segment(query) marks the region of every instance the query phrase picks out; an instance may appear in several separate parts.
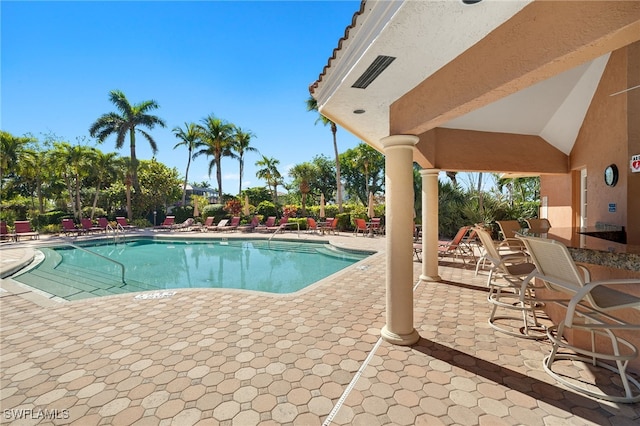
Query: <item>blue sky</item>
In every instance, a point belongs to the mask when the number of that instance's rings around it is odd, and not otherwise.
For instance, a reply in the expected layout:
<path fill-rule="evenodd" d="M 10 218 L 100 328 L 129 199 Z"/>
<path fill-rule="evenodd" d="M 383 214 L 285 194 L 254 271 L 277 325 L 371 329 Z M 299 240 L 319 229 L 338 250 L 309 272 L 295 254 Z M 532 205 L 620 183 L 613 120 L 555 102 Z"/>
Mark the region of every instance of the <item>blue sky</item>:
<path fill-rule="evenodd" d="M 360 5 L 360 1 L 230 1 L 54 2 L 4 1 L 0 2 L 1 22 L 1 93 L 0 128 L 17 136 L 29 133 L 39 138 L 51 133 L 68 142 L 96 145 L 87 132 L 89 127 L 100 115 L 116 110 L 107 97 L 112 89 L 122 90 L 132 104 L 152 99 L 161 105 L 154 113 L 166 121 L 167 127 L 154 129 L 152 134 L 159 147 L 157 159 L 184 174 L 187 160 L 186 148 L 172 149 L 178 141 L 170 130 L 187 122 L 198 122 L 207 115 L 214 114 L 254 133 L 253 146 L 261 152 L 246 155 L 243 187 L 263 186 L 255 175 L 255 163 L 262 155 L 279 159 L 282 174 L 292 165 L 308 161 L 320 153 L 334 159 L 330 128 L 316 124 L 317 114 L 305 111 L 309 84 L 316 80 Z M 234 194 L 238 192 L 238 162 L 227 158 L 222 164 L 223 192 Z M 216 188 L 215 171 L 207 177 L 208 160 L 201 156 L 191 163 L 189 182 L 208 180 Z M 338 146 L 341 153 L 361 142 L 343 129 L 338 129 Z M 146 140 L 137 138 L 137 154 L 140 159 L 150 159 L 152 154 Z M 111 137 L 98 147 L 105 152 L 115 151 L 115 138 Z M 119 153 L 128 156 L 128 143 Z"/>

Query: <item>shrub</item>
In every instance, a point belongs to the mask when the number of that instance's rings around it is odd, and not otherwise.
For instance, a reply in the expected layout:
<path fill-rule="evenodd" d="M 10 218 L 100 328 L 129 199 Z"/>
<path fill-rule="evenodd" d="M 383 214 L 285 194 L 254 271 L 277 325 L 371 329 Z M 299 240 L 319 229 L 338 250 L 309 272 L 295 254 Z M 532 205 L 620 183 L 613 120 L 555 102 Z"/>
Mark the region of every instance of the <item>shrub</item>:
<path fill-rule="evenodd" d="M 277 209 L 273 202 L 269 201 L 263 201 L 257 206 L 256 211 L 256 213 L 265 217 L 273 216 L 277 216 Z"/>
<path fill-rule="evenodd" d="M 338 222 L 337 226 L 339 231 L 344 231 L 351 230 L 355 229 L 351 222 L 351 214 L 349 213 L 340 213 L 342 214 L 338 214 L 334 217 L 338 218 Z"/>
<path fill-rule="evenodd" d="M 299 225 L 299 229 L 302 230 L 306 230 L 307 228 L 307 219 L 305 218 L 289 218 L 287 223 L 293 223 L 293 224 L 297 223 Z M 297 231 L 298 230 L 298 226 L 292 225 L 289 228 L 289 230 L 293 230 Z"/>
<path fill-rule="evenodd" d="M 208 217 L 214 217 L 214 223 L 218 223 L 222 218 L 227 217 L 227 213 L 224 210 L 224 205 L 220 204 L 209 204 L 200 208 L 201 212 L 201 216 L 206 219 Z"/>

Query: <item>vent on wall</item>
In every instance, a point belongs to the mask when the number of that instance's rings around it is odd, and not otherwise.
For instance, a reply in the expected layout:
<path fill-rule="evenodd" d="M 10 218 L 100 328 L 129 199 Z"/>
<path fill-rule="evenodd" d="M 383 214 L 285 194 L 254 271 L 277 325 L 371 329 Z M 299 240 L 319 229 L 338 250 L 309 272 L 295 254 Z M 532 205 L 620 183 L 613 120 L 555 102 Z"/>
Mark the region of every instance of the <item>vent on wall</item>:
<path fill-rule="evenodd" d="M 364 89 L 376 79 L 396 58 L 394 57 L 379 55 L 366 70 L 356 81 L 351 87 Z"/>

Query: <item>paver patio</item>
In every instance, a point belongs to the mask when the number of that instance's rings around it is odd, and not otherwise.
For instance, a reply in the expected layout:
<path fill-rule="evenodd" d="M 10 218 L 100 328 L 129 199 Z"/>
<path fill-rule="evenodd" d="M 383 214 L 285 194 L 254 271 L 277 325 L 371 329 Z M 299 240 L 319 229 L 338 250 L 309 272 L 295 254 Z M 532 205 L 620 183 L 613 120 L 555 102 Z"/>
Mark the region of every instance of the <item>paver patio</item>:
<path fill-rule="evenodd" d="M 1 321 L 0 392 L 3 424 L 152 425 L 220 424 L 225 425 L 280 424 L 313 425 L 324 424 L 526 425 L 631 425 L 640 423 L 640 404 L 627 405 L 598 401 L 563 388 L 544 372 L 541 361 L 550 344 L 502 335 L 488 325 L 489 306 L 486 300 L 486 275 L 475 276 L 472 268 L 459 262 L 441 262 L 441 283 L 418 283 L 415 289 L 415 326 L 422 339 L 412 347 L 394 346 L 378 338 L 385 319 L 385 276 L 384 237 L 366 238 L 344 234 L 323 238 L 345 247 L 372 247 L 380 252 L 293 295 L 280 295 L 216 289 L 185 289 L 168 298 L 144 300 L 129 294 L 64 303 L 48 302 L 8 279 L 2 280 L 0 296 Z M 0 253 L 3 259 L 25 255 L 4 249 Z M 415 283 L 420 275 L 420 263 L 414 262 Z M 57 419 L 35 418 L 56 415 Z"/>

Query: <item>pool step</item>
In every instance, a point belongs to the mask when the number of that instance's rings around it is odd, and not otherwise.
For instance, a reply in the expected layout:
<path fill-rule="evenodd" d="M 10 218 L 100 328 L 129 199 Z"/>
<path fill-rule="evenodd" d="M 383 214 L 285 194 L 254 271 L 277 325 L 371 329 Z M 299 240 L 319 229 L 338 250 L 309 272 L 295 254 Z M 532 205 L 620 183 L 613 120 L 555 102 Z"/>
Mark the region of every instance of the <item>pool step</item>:
<path fill-rule="evenodd" d="M 93 297 L 151 290 L 157 289 L 133 280 L 127 280 L 126 284 L 122 283 L 117 271 L 113 274 L 90 271 L 81 268 L 59 263 L 54 259 L 42 263 L 29 271 L 12 279 L 47 293 L 56 295 L 67 300 L 75 300 Z"/>

